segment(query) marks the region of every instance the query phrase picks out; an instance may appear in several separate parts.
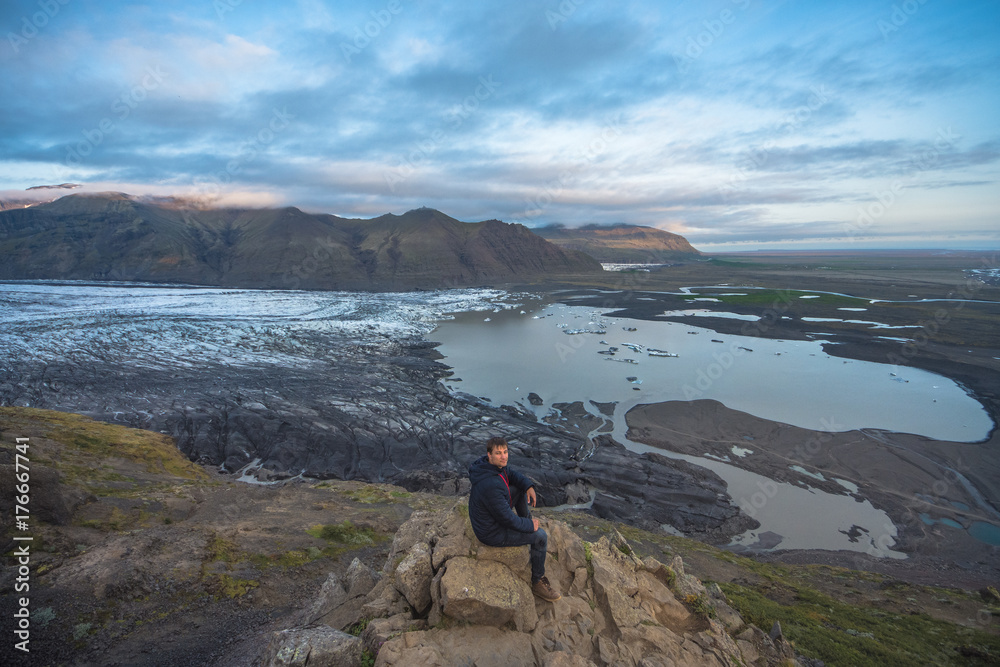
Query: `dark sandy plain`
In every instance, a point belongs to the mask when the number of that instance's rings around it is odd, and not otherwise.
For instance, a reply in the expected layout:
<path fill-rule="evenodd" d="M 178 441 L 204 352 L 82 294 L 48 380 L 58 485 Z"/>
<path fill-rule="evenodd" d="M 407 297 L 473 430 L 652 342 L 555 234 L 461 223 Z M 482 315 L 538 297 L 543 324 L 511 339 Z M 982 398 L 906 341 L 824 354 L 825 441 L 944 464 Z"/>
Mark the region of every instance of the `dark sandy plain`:
<path fill-rule="evenodd" d="M 572 300 L 574 304 L 618 308 L 606 316 L 692 323 L 691 318 L 661 318 L 663 311 L 693 307 L 760 316 L 759 322 L 699 316 L 696 324 L 719 332 L 788 340 L 816 340 L 817 324 L 800 318 L 853 318 L 837 308 L 861 304 L 868 309 L 861 318 L 891 325 L 919 325 L 890 335 L 910 339 L 906 342 L 881 338 L 887 331 L 845 322 L 823 322 L 824 351 L 834 356 L 925 369 L 957 381 L 982 404 L 996 425 L 1000 419 L 1000 291 L 997 278 L 1000 256 L 983 252 L 732 253 L 646 272 L 625 273 L 601 286 L 602 293 Z M 777 551 L 755 553 L 756 558 L 793 563 L 824 563 L 886 573 L 922 583 L 974 587 L 994 584 L 1000 577 L 1000 545 L 972 537 L 967 530 L 977 522 L 1000 525 L 1000 437 L 995 425 L 987 440 L 971 443 L 939 441 L 912 434 L 867 429 L 838 432 L 814 431 L 761 419 L 707 399 L 640 405 L 628 412 L 629 439 L 684 454 L 726 456 L 734 444 L 745 446 L 752 438 L 754 453 L 731 463 L 775 480 L 842 494 L 849 491 L 831 480 L 834 476 L 858 485 L 857 499 L 866 499 L 890 516 L 899 534 L 866 536 L 909 556 L 901 560 L 874 558 L 861 552 Z M 688 302 L 694 296 L 710 296 L 743 287 L 766 288 L 748 291 L 748 297 L 717 297 L 719 301 Z M 826 482 L 793 471 L 791 465 L 825 476 Z M 801 292 L 826 292 L 830 295 L 802 301 Z M 682 288 L 700 287 L 692 297 L 676 293 Z M 847 297 L 892 301 L 868 304 Z M 570 296 L 587 295 L 568 286 Z"/>

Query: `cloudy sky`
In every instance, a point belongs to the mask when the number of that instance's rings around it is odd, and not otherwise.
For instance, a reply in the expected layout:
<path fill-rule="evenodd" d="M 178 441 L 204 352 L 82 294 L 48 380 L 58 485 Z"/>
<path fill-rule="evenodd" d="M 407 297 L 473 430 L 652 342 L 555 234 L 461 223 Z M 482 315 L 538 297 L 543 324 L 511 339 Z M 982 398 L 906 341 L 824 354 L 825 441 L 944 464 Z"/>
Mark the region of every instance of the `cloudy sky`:
<path fill-rule="evenodd" d="M 627 222 L 683 233 L 701 250 L 789 247 L 1000 247 L 1000 2 L 925 0 L 814 2 L 742 0 L 684 2 L 565 0 L 498 2 L 167 0 L 146 5 L 100 0 L 0 1 L 0 198 L 15 196 L 34 185 L 73 182 L 92 190 L 191 195 L 219 204 L 286 205 L 360 218 L 430 205 L 464 221 L 497 218 L 529 225 Z"/>

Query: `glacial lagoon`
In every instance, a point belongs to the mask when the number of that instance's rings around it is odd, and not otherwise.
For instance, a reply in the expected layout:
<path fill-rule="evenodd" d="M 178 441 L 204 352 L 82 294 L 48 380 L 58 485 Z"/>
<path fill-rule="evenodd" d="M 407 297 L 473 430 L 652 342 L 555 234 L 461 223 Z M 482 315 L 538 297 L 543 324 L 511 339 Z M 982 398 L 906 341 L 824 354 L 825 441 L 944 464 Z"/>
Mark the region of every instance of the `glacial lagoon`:
<path fill-rule="evenodd" d="M 824 352 L 822 339 L 807 341 L 774 340 L 716 333 L 691 317 L 692 324 L 605 317 L 609 309 L 552 304 L 519 309 L 459 313 L 427 337 L 442 344 L 438 348 L 455 375 L 445 383 L 450 389 L 489 399 L 494 405 L 517 404 L 541 417 L 552 411 L 553 404 L 580 401 L 597 416 L 598 411 L 588 402 L 615 403 L 613 437 L 635 452 L 654 451 L 712 469 L 727 482 L 730 494 L 739 505 L 750 501 L 761 527 L 736 538 L 734 545 L 757 546 L 780 537 L 771 549 L 851 549 L 885 557 L 904 557 L 892 548 L 897 530 L 886 513 L 851 495 L 837 495 L 773 481 L 720 460 L 680 455 L 627 440 L 624 415 L 637 404 L 708 398 L 758 417 L 820 431 L 875 429 L 913 433 L 944 441 L 973 442 L 986 438 L 994 425 L 983 407 L 958 384 L 945 377 L 917 369 L 833 357 Z M 852 540 L 848 534 L 855 525 L 867 532 L 862 540 Z M 533 391 L 544 401 L 535 407 L 526 398 Z M 758 508 L 751 500 L 766 492 L 768 501 Z M 649 349 L 674 356 L 649 356 Z"/>
<path fill-rule="evenodd" d="M 994 425 L 982 405 L 951 379 L 919 369 L 833 357 L 823 351 L 823 340 L 803 341 L 774 340 L 724 334 L 693 324 L 604 317 L 609 310 L 551 304 L 540 310 L 516 309 L 497 312 L 465 312 L 442 324 L 428 337 L 441 343 L 439 349 L 462 382 L 453 384 L 455 389 L 486 397 L 496 404 L 520 404 L 542 416 L 553 403 L 586 400 L 617 403 L 621 415 L 636 404 L 678 400 L 714 399 L 733 409 L 770 420 L 816 430 L 841 431 L 866 428 L 912 433 L 944 441 L 973 442 L 985 439 Z M 531 391 L 539 394 L 545 405 L 533 408 L 526 398 Z M 665 351 L 677 357 L 648 356 L 648 348 Z M 613 356 L 598 353 L 617 347 Z"/>

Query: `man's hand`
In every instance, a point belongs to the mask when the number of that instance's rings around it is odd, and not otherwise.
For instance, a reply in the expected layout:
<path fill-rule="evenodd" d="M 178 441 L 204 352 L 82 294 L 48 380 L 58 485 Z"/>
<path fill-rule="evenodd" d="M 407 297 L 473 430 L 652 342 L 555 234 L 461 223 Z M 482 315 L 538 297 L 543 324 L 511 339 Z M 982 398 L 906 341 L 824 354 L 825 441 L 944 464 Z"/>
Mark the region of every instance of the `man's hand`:
<path fill-rule="evenodd" d="M 532 518 L 533 528 L 534 526 L 534 531 L 537 531 L 539 528 L 539 520 L 536 518 Z"/>
<path fill-rule="evenodd" d="M 535 491 L 533 486 L 526 491 L 525 495 L 527 502 L 531 507 L 535 507 L 537 502 L 536 495 Z"/>

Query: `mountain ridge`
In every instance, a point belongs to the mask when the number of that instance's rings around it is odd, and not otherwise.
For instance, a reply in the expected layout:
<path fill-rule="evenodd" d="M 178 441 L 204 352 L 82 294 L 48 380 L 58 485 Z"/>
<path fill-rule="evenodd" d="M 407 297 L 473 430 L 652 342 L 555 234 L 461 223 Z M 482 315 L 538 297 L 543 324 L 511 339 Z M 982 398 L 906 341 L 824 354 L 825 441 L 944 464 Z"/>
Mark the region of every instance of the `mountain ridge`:
<path fill-rule="evenodd" d="M 603 262 L 638 263 L 661 263 L 698 258 L 702 255 L 682 236 L 656 228 L 625 223 L 606 226 L 591 224 L 572 228 L 561 225 L 538 226 L 531 231 L 564 248 L 584 252 Z"/>
<path fill-rule="evenodd" d="M 0 279 L 48 279 L 127 280 L 254 288 L 327 289 L 399 289 L 461 287 L 530 280 L 562 275 L 600 273 L 600 263 L 585 254 L 550 243 L 521 225 L 498 221 L 462 222 L 434 209 L 416 209 L 400 215 L 388 214 L 368 220 L 344 218 L 328 214 L 311 214 L 293 206 L 278 208 L 196 208 L 174 199 L 143 199 L 123 193 L 72 194 L 31 208 L 0 211 L 0 252 L 8 259 L 0 269 Z"/>

